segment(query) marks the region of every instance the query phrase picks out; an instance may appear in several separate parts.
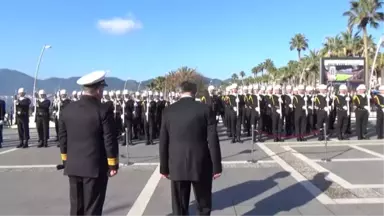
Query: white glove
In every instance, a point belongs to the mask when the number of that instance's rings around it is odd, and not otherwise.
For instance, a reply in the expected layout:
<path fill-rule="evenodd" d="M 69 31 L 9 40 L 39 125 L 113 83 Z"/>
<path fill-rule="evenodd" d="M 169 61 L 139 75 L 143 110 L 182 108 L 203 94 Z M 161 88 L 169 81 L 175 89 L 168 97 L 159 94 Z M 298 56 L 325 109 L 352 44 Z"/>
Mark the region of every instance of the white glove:
<path fill-rule="evenodd" d="M 367 98 L 370 99 L 371 97 L 370 93 L 369 95 L 368 93 Z"/>
<path fill-rule="evenodd" d="M 306 107 L 307 106 L 302 106 L 302 110 L 303 108 L 305 111 Z"/>
<path fill-rule="evenodd" d="M 313 109 L 313 107 L 312 106 L 308 106 L 308 109 Z"/>
<path fill-rule="evenodd" d="M 303 101 L 305 101 L 309 100 L 308 99 L 305 95 L 303 99 L 305 100 Z"/>
<path fill-rule="evenodd" d="M 135 111 L 133 111 L 132 114 L 135 115 Z"/>
<path fill-rule="evenodd" d="M 260 108 L 258 107 L 256 108 L 255 108 L 258 113 L 260 113 Z"/>
<path fill-rule="evenodd" d="M 240 101 L 237 97 L 235 101 L 237 103 L 239 103 Z"/>
<path fill-rule="evenodd" d="M 315 100 L 314 96 L 313 98 L 312 96 L 311 101 L 314 102 Z"/>
<path fill-rule="evenodd" d="M 283 103 L 282 99 L 280 97 L 278 101 L 280 102 L 278 103 Z"/>
<path fill-rule="evenodd" d="M 347 110 L 347 106 L 343 106 L 343 109 L 346 110 Z"/>
<path fill-rule="evenodd" d="M 54 116 L 56 113 L 56 111 L 53 111 Z"/>
<path fill-rule="evenodd" d="M 328 107 L 325 107 L 324 110 L 327 111 L 328 111 Z"/>
<path fill-rule="evenodd" d="M 121 115 L 121 119 L 124 119 L 124 115 Z"/>
<path fill-rule="evenodd" d="M 369 107 L 368 106 L 364 106 L 365 109 L 369 111 Z"/>
<path fill-rule="evenodd" d="M 346 101 L 350 101 L 350 97 L 346 97 Z"/>
<path fill-rule="evenodd" d="M 237 107 L 235 107 L 233 108 L 235 112 L 237 111 Z"/>
<path fill-rule="evenodd" d="M 326 101 L 329 102 L 330 100 L 330 98 L 328 97 L 326 97 Z"/>
<path fill-rule="evenodd" d="M 116 110 L 114 110 L 114 113 L 116 113 Z"/>
<path fill-rule="evenodd" d="M 268 104 L 268 107 L 271 107 L 271 104 Z"/>
<path fill-rule="evenodd" d="M 262 99 L 259 95 L 258 100 L 261 101 L 262 101 Z"/>
<path fill-rule="evenodd" d="M 0 120 L 0 125 L 3 125 L 3 120 Z"/>
<path fill-rule="evenodd" d="M 293 105 L 291 104 L 288 105 L 290 106 L 288 107 L 293 108 Z"/>
<path fill-rule="evenodd" d="M 276 110 L 277 113 L 280 114 L 281 114 L 280 110 Z"/>

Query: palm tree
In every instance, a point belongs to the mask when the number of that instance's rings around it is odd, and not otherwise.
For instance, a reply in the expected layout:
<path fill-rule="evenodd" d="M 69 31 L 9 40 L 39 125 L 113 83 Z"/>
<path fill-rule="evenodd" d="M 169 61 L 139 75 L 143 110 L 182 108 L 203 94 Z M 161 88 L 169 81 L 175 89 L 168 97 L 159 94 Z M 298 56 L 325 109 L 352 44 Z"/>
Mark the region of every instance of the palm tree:
<path fill-rule="evenodd" d="M 237 83 L 237 82 L 239 78 L 237 74 L 235 72 L 233 75 L 232 73 L 231 79 L 233 83 Z"/>
<path fill-rule="evenodd" d="M 352 27 L 356 26 L 360 31 L 361 29 L 363 33 L 364 49 L 364 55 L 366 60 L 365 71 L 365 81 L 368 86 L 370 82 L 369 64 L 368 66 L 369 59 L 368 46 L 368 33 L 367 29 L 368 25 L 373 28 L 377 29 L 379 27 L 379 23 L 384 21 L 384 13 L 380 11 L 384 3 L 380 0 L 358 0 L 350 2 L 350 9 L 342 14 L 348 17 L 348 27 Z"/>
<path fill-rule="evenodd" d="M 298 54 L 298 58 L 300 61 L 301 57 L 301 51 L 305 51 L 308 47 L 308 39 L 302 34 L 296 34 L 292 39 L 291 37 L 290 46 L 290 50 L 297 50 Z"/>

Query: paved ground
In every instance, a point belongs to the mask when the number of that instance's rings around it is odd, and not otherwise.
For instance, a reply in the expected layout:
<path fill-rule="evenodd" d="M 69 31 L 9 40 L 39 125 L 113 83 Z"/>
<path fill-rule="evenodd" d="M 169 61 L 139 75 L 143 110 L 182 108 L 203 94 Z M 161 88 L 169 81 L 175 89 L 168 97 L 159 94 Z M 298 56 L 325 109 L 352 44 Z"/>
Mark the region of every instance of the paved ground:
<path fill-rule="evenodd" d="M 278 214 L 291 215 L 384 215 L 384 141 L 375 140 L 357 141 L 353 139 L 349 141 L 329 141 L 325 152 L 325 142 L 319 142 L 314 138 L 304 143 L 297 143 L 292 139 L 282 143 L 263 142 L 254 144 L 255 151 L 251 152 L 252 144 L 249 138 L 244 138 L 243 144 L 232 144 L 224 137 L 220 135 L 224 168 L 223 176 L 214 182 L 213 215 L 274 215 Z M 60 162 L 59 150 L 53 141 L 50 148 L 36 149 L 36 132 L 31 130 L 32 146 L 28 149 L 14 149 L 18 143 L 15 129 L 6 129 L 4 133 L 5 141 L 4 148 L 0 150 L 0 215 L 68 215 L 68 179 L 53 167 Z M 128 159 L 125 146 L 120 148 L 121 163 L 127 163 L 127 158 L 132 165 L 123 167 L 118 176 L 111 178 L 104 210 L 105 215 L 166 215 L 171 213 L 170 190 L 168 180 L 160 179 L 158 172 L 158 145 L 146 146 L 140 141 L 136 145 L 128 147 Z M 195 212 L 195 201 L 191 195 L 191 214 Z M 369 134 L 374 135 L 374 126 L 371 124 Z M 323 162 L 324 158 L 330 159 L 330 162 Z M 246 162 L 252 159 L 258 163 Z"/>

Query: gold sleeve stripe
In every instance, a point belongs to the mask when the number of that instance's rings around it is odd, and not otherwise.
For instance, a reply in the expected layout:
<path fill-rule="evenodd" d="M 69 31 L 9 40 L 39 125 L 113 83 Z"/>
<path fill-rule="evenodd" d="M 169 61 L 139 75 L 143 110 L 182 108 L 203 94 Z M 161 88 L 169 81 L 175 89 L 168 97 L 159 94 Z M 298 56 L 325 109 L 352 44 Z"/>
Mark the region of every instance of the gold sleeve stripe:
<path fill-rule="evenodd" d="M 62 161 L 66 161 L 67 159 L 67 154 L 61 154 L 61 157 Z"/>
<path fill-rule="evenodd" d="M 108 165 L 110 166 L 114 166 L 118 164 L 117 158 L 108 158 L 107 161 L 108 161 Z"/>

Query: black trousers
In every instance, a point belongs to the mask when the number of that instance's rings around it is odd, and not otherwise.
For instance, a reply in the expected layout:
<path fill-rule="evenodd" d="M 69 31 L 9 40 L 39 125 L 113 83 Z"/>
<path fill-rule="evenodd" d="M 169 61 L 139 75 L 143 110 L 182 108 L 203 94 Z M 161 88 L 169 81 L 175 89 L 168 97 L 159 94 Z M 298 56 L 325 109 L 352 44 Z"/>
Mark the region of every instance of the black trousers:
<path fill-rule="evenodd" d="M 3 125 L 0 125 L 0 146 L 3 142 Z"/>
<path fill-rule="evenodd" d="M 377 110 L 377 118 L 376 122 L 377 136 L 378 139 L 383 139 L 384 137 L 384 115 L 382 110 Z M 1 141 L 1 137 L 0 139 Z"/>
<path fill-rule="evenodd" d="M 282 128 L 283 126 L 283 120 L 282 116 L 278 113 L 277 112 L 273 112 L 271 116 L 272 122 L 272 131 L 275 139 L 281 139 Z"/>
<path fill-rule="evenodd" d="M 29 117 L 27 116 L 25 117 L 18 117 L 17 120 L 17 124 L 19 140 L 21 141 L 25 141 L 29 140 L 30 136 L 29 131 Z"/>
<path fill-rule="evenodd" d="M 155 125 L 154 116 L 148 116 L 148 122 L 145 116 L 144 119 L 145 117 L 144 122 L 144 130 L 145 136 L 147 141 L 151 141 L 155 139 L 154 133 Z"/>
<path fill-rule="evenodd" d="M 108 180 L 108 176 L 106 174 L 101 176 L 98 178 L 89 178 L 74 176 L 69 176 L 70 191 L 70 215 L 102 215 L 103 207 L 105 199 L 107 187 Z"/>
<path fill-rule="evenodd" d="M 49 117 L 47 116 L 40 116 L 36 117 L 36 126 L 38 134 L 39 140 L 39 141 L 43 141 L 41 142 L 46 143 L 49 138 Z"/>
<path fill-rule="evenodd" d="M 255 133 L 255 139 L 261 141 L 262 133 L 261 134 L 263 126 L 262 123 L 262 119 L 260 115 L 256 110 L 252 110 L 251 117 L 251 125 L 255 126 L 254 127 L 254 130 L 256 130 L 256 131 L 252 131 L 252 133 Z"/>
<path fill-rule="evenodd" d="M 193 186 L 197 207 L 197 215 L 210 215 L 212 207 L 212 176 L 203 181 L 171 181 L 172 205 L 173 215 L 189 215 L 189 203 L 190 199 L 191 185 Z"/>
<path fill-rule="evenodd" d="M 133 120 L 131 119 L 125 118 L 125 124 L 124 122 L 125 126 L 123 127 L 127 128 L 127 132 L 126 136 L 128 136 L 128 141 L 131 142 L 133 138 Z M 126 142 L 126 138 L 124 136 L 124 143 Z"/>
<path fill-rule="evenodd" d="M 340 138 L 344 137 L 347 132 L 349 120 L 350 116 L 348 116 L 348 112 L 344 110 L 338 110 L 337 113 L 337 125 L 338 137 Z"/>
<path fill-rule="evenodd" d="M 306 133 L 307 121 L 307 117 L 305 113 L 303 112 L 296 112 L 295 115 L 295 132 L 297 137 L 300 138 L 304 138 L 304 137 Z"/>
<path fill-rule="evenodd" d="M 56 116 L 54 120 L 55 125 L 55 129 L 57 140 L 58 138 L 59 124 L 58 118 Z"/>
<path fill-rule="evenodd" d="M 364 109 L 359 109 L 359 108 L 355 111 L 356 121 L 356 132 L 358 139 L 363 139 L 365 136 L 367 131 L 367 127 L 369 115 L 369 113 L 368 111 Z"/>

